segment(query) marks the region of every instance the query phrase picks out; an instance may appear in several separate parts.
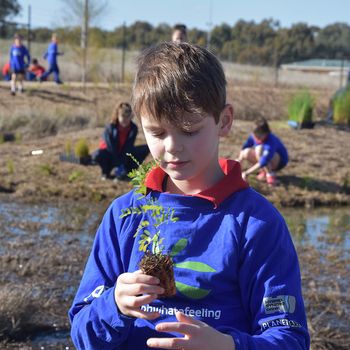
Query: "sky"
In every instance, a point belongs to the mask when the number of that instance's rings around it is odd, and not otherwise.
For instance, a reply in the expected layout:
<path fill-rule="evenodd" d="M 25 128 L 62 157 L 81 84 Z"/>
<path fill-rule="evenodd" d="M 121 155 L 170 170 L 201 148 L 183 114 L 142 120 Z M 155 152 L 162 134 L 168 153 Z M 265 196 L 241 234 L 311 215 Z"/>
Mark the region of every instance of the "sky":
<path fill-rule="evenodd" d="M 98 19 L 93 24 L 107 30 L 112 30 L 125 22 L 127 26 L 138 20 L 147 22 L 155 26 L 161 23 L 172 25 L 179 23 L 185 23 L 189 29 L 194 28 L 205 30 L 226 23 L 232 26 L 239 20 L 259 22 L 264 19 L 272 18 L 279 21 L 282 27 L 290 27 L 294 24 L 301 22 L 322 27 L 335 22 L 344 22 L 350 24 L 350 0 L 244 0 L 134 0 L 104 0 L 108 3 L 105 9 Z M 62 0 L 18 0 L 22 8 L 22 13 L 11 20 L 26 23 L 28 19 L 28 7 L 31 6 L 31 22 L 33 28 L 44 26 L 51 28 L 65 25 L 61 18 L 66 3 Z M 100 0 L 93 0 L 100 4 Z"/>

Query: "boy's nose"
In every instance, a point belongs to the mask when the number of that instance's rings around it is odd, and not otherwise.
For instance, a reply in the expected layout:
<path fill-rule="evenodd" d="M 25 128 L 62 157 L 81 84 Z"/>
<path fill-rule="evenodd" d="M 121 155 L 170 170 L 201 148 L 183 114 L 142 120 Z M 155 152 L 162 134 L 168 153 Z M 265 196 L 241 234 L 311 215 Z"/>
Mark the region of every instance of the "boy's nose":
<path fill-rule="evenodd" d="M 175 154 L 180 152 L 183 150 L 183 146 L 178 137 L 171 135 L 170 135 L 164 140 L 165 150 L 165 151 L 171 154 Z"/>

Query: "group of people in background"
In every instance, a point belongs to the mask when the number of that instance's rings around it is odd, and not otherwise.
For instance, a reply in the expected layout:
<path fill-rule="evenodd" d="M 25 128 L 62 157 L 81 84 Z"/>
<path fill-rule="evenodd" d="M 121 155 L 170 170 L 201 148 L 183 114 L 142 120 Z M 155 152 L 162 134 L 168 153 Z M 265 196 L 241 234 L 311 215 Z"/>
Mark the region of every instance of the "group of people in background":
<path fill-rule="evenodd" d="M 136 125 L 132 120 L 133 113 L 130 104 L 125 102 L 116 105 L 112 114 L 110 123 L 106 125 L 98 150 L 93 153 L 92 158 L 93 163 L 99 165 L 101 169 L 101 179 L 104 180 L 111 178 L 115 180 L 123 180 L 127 179 L 127 175 L 133 168 L 137 167 L 137 163 L 128 155 L 132 154 L 136 161 L 141 164 L 145 159 L 149 153 L 147 145 L 134 146 L 138 130 Z M 287 165 L 288 161 L 288 153 L 286 148 L 282 141 L 276 135 L 271 132 L 269 125 L 266 119 L 262 118 L 258 118 L 252 133 L 243 145 L 237 160 L 241 163 L 248 162 L 251 166 L 246 170 L 242 172 L 243 179 L 247 179 L 249 175 L 258 172 L 257 177 L 258 181 L 266 181 L 269 186 L 273 186 L 277 185 L 277 180 L 276 173 Z M 172 41 L 176 43 L 187 42 L 187 27 L 183 24 L 178 24 L 174 26 L 172 34 Z"/>
<path fill-rule="evenodd" d="M 21 34 L 14 34 L 14 41 L 10 49 L 9 56 L 9 60 L 2 68 L 2 74 L 4 79 L 10 82 L 11 95 L 15 96 L 17 91 L 21 93 L 24 91 L 23 81 L 27 80 L 31 81 L 36 80 L 41 82 L 46 80 L 52 73 L 54 76 L 54 81 L 58 84 L 62 84 L 59 74 L 60 74 L 59 68 L 57 62 L 57 56 L 64 54 L 58 50 L 58 39 L 56 34 L 52 34 L 51 42 L 43 56 L 43 57 L 48 63 L 48 69 L 46 70 L 39 62 L 37 58 L 32 59 L 27 47 L 23 44 Z"/>

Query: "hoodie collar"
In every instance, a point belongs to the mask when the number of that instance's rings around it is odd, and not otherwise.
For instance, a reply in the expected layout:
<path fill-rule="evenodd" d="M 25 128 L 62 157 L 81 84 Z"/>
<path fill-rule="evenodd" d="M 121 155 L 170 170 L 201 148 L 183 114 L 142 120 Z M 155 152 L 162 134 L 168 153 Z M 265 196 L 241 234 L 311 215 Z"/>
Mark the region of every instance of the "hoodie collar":
<path fill-rule="evenodd" d="M 191 195 L 189 196 L 202 198 L 212 202 L 215 208 L 216 208 L 227 198 L 234 193 L 241 190 L 249 187 L 248 183 L 242 179 L 240 163 L 234 160 L 220 159 L 219 163 L 225 175 L 219 182 L 210 188 L 199 193 Z M 164 180 L 167 175 L 160 167 L 155 167 L 146 175 L 145 184 L 148 190 L 148 192 L 154 190 L 152 191 L 164 192 L 162 188 Z"/>

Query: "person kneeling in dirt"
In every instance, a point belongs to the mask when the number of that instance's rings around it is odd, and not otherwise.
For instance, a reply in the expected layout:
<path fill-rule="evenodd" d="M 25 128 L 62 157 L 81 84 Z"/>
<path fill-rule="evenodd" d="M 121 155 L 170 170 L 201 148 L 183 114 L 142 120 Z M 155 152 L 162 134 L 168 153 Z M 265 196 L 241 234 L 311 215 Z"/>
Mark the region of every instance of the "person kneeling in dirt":
<path fill-rule="evenodd" d="M 105 127 L 102 140 L 100 142 L 99 149 L 93 153 L 92 158 L 93 163 L 97 163 L 101 167 L 102 175 L 102 180 L 106 180 L 110 175 L 113 168 L 115 168 L 115 178 L 121 180 L 126 179 L 129 172 L 138 165 L 135 162 L 128 154 L 132 154 L 135 159 L 140 163 L 147 157 L 149 150 L 147 145 L 142 145 L 136 146 L 134 145 L 138 131 L 138 127 L 132 120 L 132 110 L 130 104 L 124 102 L 117 105 L 113 112 L 110 124 Z"/>
<path fill-rule="evenodd" d="M 242 172 L 242 177 L 245 179 L 251 174 L 260 169 L 260 171 L 256 178 L 260 181 L 264 181 L 266 179 L 268 185 L 273 186 L 277 184 L 277 181 L 275 173 L 285 167 L 288 162 L 288 153 L 286 147 L 278 137 L 272 133 L 266 119 L 261 117 L 255 121 L 255 127 L 252 134 L 248 138 L 243 145 L 239 155 L 238 161 L 241 162 L 245 160 L 254 165 Z"/>

